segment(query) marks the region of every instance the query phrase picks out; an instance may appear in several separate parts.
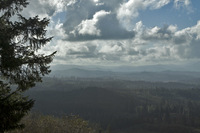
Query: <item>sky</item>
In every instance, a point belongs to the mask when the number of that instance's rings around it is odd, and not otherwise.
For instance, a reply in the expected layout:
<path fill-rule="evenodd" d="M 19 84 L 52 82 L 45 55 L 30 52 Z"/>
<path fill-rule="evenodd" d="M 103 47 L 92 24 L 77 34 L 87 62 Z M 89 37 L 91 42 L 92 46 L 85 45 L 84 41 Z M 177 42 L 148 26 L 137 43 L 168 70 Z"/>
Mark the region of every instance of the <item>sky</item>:
<path fill-rule="evenodd" d="M 56 57 L 53 62 L 53 65 L 63 64 L 74 65 L 87 65 L 118 66 L 123 65 L 134 66 L 160 64 L 187 64 L 193 62 L 200 62 L 200 8 L 199 10 L 200 0 L 30 0 L 29 6 L 22 12 L 24 16 L 28 17 L 37 15 L 41 18 L 46 17 L 50 19 L 50 23 L 47 29 L 47 35 L 54 37 L 52 41 L 42 48 L 39 52 L 47 54 L 57 51 Z"/>

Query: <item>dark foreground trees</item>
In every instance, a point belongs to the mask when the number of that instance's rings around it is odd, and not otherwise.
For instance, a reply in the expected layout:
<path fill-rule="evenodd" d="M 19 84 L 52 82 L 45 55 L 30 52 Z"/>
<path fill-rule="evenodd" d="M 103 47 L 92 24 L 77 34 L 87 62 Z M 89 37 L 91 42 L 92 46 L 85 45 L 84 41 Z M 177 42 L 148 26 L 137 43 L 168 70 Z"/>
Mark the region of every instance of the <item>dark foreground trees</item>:
<path fill-rule="evenodd" d="M 21 94 L 26 90 L 34 86 L 36 82 L 41 82 L 44 75 L 50 73 L 48 64 L 51 63 L 53 57 L 55 52 L 50 55 L 42 55 L 35 52 L 52 39 L 52 37 L 48 38 L 46 36 L 46 31 L 45 29 L 49 22 L 49 20 L 45 18 L 41 20 L 37 16 L 32 18 L 28 18 L 23 17 L 20 13 L 28 4 L 27 0 L 0 0 L 0 132 L 2 132 L 18 128 L 22 128 L 24 126 L 19 123 L 21 119 L 30 110 L 33 105 L 34 101 L 29 99 Z M 12 16 L 17 16 L 19 20 L 15 21 L 11 21 Z"/>

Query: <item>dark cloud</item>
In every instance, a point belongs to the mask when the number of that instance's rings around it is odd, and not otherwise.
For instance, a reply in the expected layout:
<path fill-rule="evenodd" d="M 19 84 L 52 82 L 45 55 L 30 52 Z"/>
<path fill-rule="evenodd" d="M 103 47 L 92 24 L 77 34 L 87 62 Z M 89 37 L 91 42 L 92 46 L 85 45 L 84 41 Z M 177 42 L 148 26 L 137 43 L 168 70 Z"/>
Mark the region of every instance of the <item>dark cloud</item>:
<path fill-rule="evenodd" d="M 173 38 L 173 42 L 176 44 L 182 44 L 186 42 L 187 42 L 187 37 L 184 35 L 180 35 L 182 36 L 176 36 Z"/>
<path fill-rule="evenodd" d="M 177 55 L 182 58 L 191 59 L 195 59 L 196 57 L 196 59 L 200 58 L 200 51 L 199 53 L 200 45 L 200 40 L 192 40 L 191 43 L 191 45 L 177 45 L 176 48 Z"/>
<path fill-rule="evenodd" d="M 191 53 L 190 51 L 191 58 L 200 58 L 200 50 L 199 52 L 200 48 L 200 40 L 193 40 L 191 43 Z"/>
<path fill-rule="evenodd" d="M 135 34 L 133 31 L 128 31 L 123 28 L 119 23 L 119 22 L 116 17 L 116 14 L 109 14 L 111 15 L 107 15 L 104 19 L 101 19 L 97 25 L 98 28 L 101 29 L 102 36 L 100 37 L 103 39 L 124 39 L 133 38 Z"/>
<path fill-rule="evenodd" d="M 133 49 L 129 49 L 128 51 L 128 55 L 138 55 L 139 53 L 139 51 Z"/>

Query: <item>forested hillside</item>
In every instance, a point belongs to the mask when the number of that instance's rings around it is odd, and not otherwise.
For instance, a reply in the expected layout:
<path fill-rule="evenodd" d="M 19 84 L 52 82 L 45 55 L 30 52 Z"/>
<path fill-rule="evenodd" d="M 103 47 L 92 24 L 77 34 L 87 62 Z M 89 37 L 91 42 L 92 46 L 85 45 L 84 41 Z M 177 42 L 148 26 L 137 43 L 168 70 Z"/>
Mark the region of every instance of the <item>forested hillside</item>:
<path fill-rule="evenodd" d="M 104 130 L 108 129 L 113 133 L 131 133 L 135 132 L 144 133 L 184 133 L 196 133 L 200 132 L 199 126 L 200 124 L 200 89 L 198 85 L 194 84 L 171 82 L 153 82 L 135 81 L 117 80 L 109 79 L 111 80 L 99 79 L 87 79 L 71 78 L 67 79 L 47 78 L 44 82 L 28 93 L 31 97 L 36 100 L 35 105 L 32 111 L 35 112 L 40 112 L 47 114 L 55 115 L 60 117 L 64 115 L 79 115 L 80 117 L 93 123 L 98 123 Z"/>

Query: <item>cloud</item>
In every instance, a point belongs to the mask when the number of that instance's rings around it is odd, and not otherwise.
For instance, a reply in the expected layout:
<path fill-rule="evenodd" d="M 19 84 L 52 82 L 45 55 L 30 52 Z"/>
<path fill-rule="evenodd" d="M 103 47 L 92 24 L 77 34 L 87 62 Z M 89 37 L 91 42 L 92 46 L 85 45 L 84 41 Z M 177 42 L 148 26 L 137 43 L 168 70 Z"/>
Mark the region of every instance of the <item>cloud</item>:
<path fill-rule="evenodd" d="M 108 1 L 104 0 L 88 0 L 82 1 L 84 0 L 81 0 L 74 2 L 68 6 L 66 12 L 67 12 L 66 16 L 66 20 L 63 25 L 63 28 L 68 36 L 69 37 L 64 39 L 71 41 L 83 41 L 99 39 L 101 40 L 105 39 L 109 40 L 116 39 L 122 39 L 133 38 L 135 34 L 133 31 L 128 31 L 122 27 L 122 26 L 119 22 L 116 15 L 116 8 L 118 8 L 120 4 L 120 0 L 112 0 Z"/>
<path fill-rule="evenodd" d="M 139 17 L 140 11 L 151 10 L 157 10 L 167 5 L 171 2 L 173 1 L 169 0 L 135 0 L 126 0 L 128 1 L 124 1 L 120 6 L 117 11 L 117 17 L 120 23 L 127 29 L 129 29 L 135 26 L 133 22 L 136 22 L 138 15 Z M 180 7 L 184 7 L 188 9 L 189 12 L 192 12 L 192 9 L 190 7 L 191 1 L 189 0 L 174 0 L 174 6 L 176 9 L 180 9 Z"/>
<path fill-rule="evenodd" d="M 200 51 L 199 53 L 200 45 L 200 22 L 199 20 L 195 26 L 186 28 L 182 30 L 176 32 L 174 37 L 173 39 L 173 43 L 177 45 L 175 47 L 177 52 L 180 57 L 183 56 L 181 57 L 190 58 L 200 58 Z"/>
<path fill-rule="evenodd" d="M 143 26 L 141 22 L 136 25 L 140 25 L 140 27 L 144 27 L 142 31 L 135 31 L 139 33 L 140 33 L 138 37 L 137 35 L 138 42 L 143 42 L 143 47 L 140 49 L 146 49 L 143 55 L 148 55 L 149 53 L 149 49 L 153 49 L 156 50 L 152 53 L 159 53 L 159 57 L 162 58 L 164 54 L 165 57 L 170 56 L 179 59 L 199 58 L 200 58 L 200 54 L 199 54 L 198 50 L 200 47 L 200 20 L 195 26 L 189 27 L 181 30 L 177 30 L 177 26 L 171 25 L 166 25 L 161 28 L 156 26 L 152 28 L 147 28 Z M 136 27 L 135 30 L 137 29 Z"/>
<path fill-rule="evenodd" d="M 92 19 L 88 20 L 84 20 L 77 26 L 76 26 L 74 30 L 69 33 L 71 33 L 75 36 L 79 35 L 83 35 L 84 37 L 84 35 L 99 36 L 101 35 L 101 30 L 96 28 L 97 24 L 101 18 L 111 13 L 109 12 L 107 12 L 103 10 L 102 10 L 98 12 L 97 12 L 94 14 Z"/>
<path fill-rule="evenodd" d="M 145 40 L 151 41 L 151 40 L 153 41 L 158 40 L 156 41 L 160 40 L 162 41 L 169 40 L 173 37 L 175 32 L 177 29 L 177 27 L 172 25 L 168 26 L 170 25 L 166 25 L 164 26 L 161 28 L 160 28 L 156 26 L 150 29 L 146 29 L 142 34 L 142 38 Z"/>
<path fill-rule="evenodd" d="M 146 10 L 147 8 L 151 10 L 159 9 L 160 8 L 170 3 L 170 0 L 158 0 L 160 1 L 154 0 L 127 0 L 129 1 L 125 2 L 124 3 L 120 5 L 120 7 L 117 12 L 117 17 L 121 24 L 127 28 L 129 28 L 130 24 L 131 26 L 132 24 L 131 20 L 132 21 L 137 17 L 138 17 L 140 9 L 141 10 Z"/>
<path fill-rule="evenodd" d="M 67 1 L 59 0 L 52 1 L 50 0 L 30 0 L 30 4 L 28 8 L 23 12 L 28 16 L 40 15 L 43 17 L 48 17 L 52 18 L 52 22 L 56 23 L 56 19 L 59 15 L 59 13 L 62 13 L 61 20 L 63 24 L 59 27 L 65 32 L 61 32 L 66 35 L 64 35 L 66 40 L 71 41 L 83 41 L 100 39 L 101 40 L 105 39 L 108 40 L 119 39 L 117 40 L 124 39 L 132 39 L 137 34 L 133 30 L 133 26 L 135 26 L 134 20 L 139 14 L 140 10 L 152 10 L 159 9 L 166 5 L 170 3 L 170 0 L 162 0 L 158 1 L 154 0 L 130 0 L 126 1 L 116 0 L 73 0 L 65 0 Z M 188 0 L 174 0 L 174 4 L 178 5 L 181 1 L 185 5 L 189 5 L 190 1 Z"/>
<path fill-rule="evenodd" d="M 56 14 L 65 10 L 66 8 L 66 4 L 69 0 L 64 1 L 62 0 L 52 0 L 54 1 L 50 0 L 29 0 L 29 4 L 28 7 L 23 10 L 23 15 L 27 17 L 32 17 L 37 15 L 41 17 L 50 17 Z"/>
<path fill-rule="evenodd" d="M 124 50 L 124 48 L 122 44 L 120 43 L 112 45 L 106 45 L 102 47 L 99 51 L 99 53 L 106 53 L 109 54 L 107 53 L 112 54 L 114 53 L 114 54 L 123 52 Z"/>
<path fill-rule="evenodd" d="M 186 60 L 191 59 L 200 59 L 200 53 L 199 51 L 200 47 L 200 22 L 193 26 L 180 30 L 178 30 L 176 26 L 170 25 L 166 25 L 162 27 L 158 27 L 148 28 L 143 25 L 140 21 L 135 29 L 136 34 L 135 38 L 122 40 L 90 40 L 81 42 L 77 42 L 64 40 L 54 40 L 50 42 L 58 45 L 48 45 L 43 49 L 42 53 L 47 53 L 50 51 L 58 51 L 55 60 L 56 63 L 89 64 L 122 64 L 135 64 L 140 65 L 138 64 L 163 63 L 172 63 Z M 57 22 L 56 25 L 60 25 Z"/>
<path fill-rule="evenodd" d="M 64 3 L 60 0 L 55 2 L 48 0 L 49 1 L 41 0 L 32 1 L 32 5 L 26 13 L 28 15 L 39 14 L 43 16 L 47 16 L 52 18 L 49 27 L 47 28 L 48 36 L 54 36 L 54 39 L 45 47 L 39 52 L 44 53 L 50 53 L 58 50 L 54 63 L 85 64 L 135 64 L 176 62 L 181 60 L 196 59 L 200 58 L 200 20 L 196 25 L 180 30 L 177 25 L 165 25 L 161 27 L 157 26 L 153 27 L 146 27 L 141 21 L 135 22 L 141 11 L 148 10 L 157 10 L 172 2 L 176 8 L 184 6 L 185 7 L 190 5 L 190 0 L 176 0 L 172 1 L 168 0 L 129 0 L 125 1 L 117 0 L 69 0 Z M 63 20 L 55 19 L 60 13 L 62 13 Z"/>
<path fill-rule="evenodd" d="M 187 8 L 191 3 L 191 1 L 189 0 L 174 0 L 174 6 L 179 9 L 181 7 L 186 7 Z"/>
<path fill-rule="evenodd" d="M 56 21 L 54 21 L 50 20 L 50 23 L 48 27 L 47 28 L 47 32 L 48 30 L 47 35 L 47 36 L 51 36 L 54 37 L 54 41 L 56 38 L 56 40 L 66 38 L 64 37 L 68 37 L 65 35 L 65 32 L 62 27 L 63 27 L 63 23 L 60 22 L 60 20 Z"/>
<path fill-rule="evenodd" d="M 175 34 L 175 43 L 179 44 L 180 43 L 184 43 L 184 42 L 184 41 L 183 41 L 178 42 L 180 41 L 176 41 L 176 39 L 184 40 L 188 40 L 186 41 L 185 42 L 190 43 L 190 42 L 194 40 L 196 41 L 200 40 L 200 21 L 198 21 L 196 25 L 191 27 L 186 28 L 176 32 Z"/>
<path fill-rule="evenodd" d="M 78 25 L 73 27 L 73 30 L 70 31 L 69 29 L 67 32 L 67 28 L 68 29 L 72 28 L 67 26 L 70 26 L 70 22 L 69 25 L 65 25 L 64 29 L 66 29 L 66 33 L 70 37 L 66 39 L 72 41 L 82 41 L 98 39 L 122 39 L 133 38 L 135 34 L 133 31 L 128 31 L 123 28 L 119 23 L 116 18 L 116 15 L 112 13 L 109 11 L 99 10 L 101 11 L 96 12 L 91 19 L 86 19 L 81 21 Z M 72 20 L 71 22 L 73 22 Z"/>
<path fill-rule="evenodd" d="M 98 48 L 94 45 L 90 45 L 90 44 L 88 45 L 83 45 L 85 46 L 80 45 L 77 47 L 73 47 L 67 50 L 66 55 L 66 56 L 70 55 L 71 56 L 76 56 L 76 58 L 98 58 L 96 51 L 96 48 Z"/>

